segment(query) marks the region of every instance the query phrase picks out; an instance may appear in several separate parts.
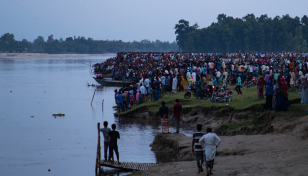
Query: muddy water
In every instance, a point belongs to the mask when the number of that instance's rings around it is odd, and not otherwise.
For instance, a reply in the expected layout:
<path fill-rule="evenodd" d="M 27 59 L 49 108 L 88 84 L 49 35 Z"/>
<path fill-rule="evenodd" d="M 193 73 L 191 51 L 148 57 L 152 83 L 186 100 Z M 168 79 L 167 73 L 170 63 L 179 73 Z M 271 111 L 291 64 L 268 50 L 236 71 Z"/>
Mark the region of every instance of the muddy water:
<path fill-rule="evenodd" d="M 34 176 L 49 175 L 94 175 L 97 139 L 97 122 L 109 121 L 109 126 L 115 122 L 121 137 L 118 143 L 121 161 L 134 162 L 162 162 L 172 160 L 172 158 L 167 158 L 163 155 L 152 152 L 149 146 L 157 133 L 161 130 L 160 124 L 157 120 L 144 121 L 137 119 L 114 118 L 113 114 L 115 110 L 111 107 L 115 105 L 113 91 L 116 87 L 87 87 L 86 83 L 95 84 L 89 64 L 100 62 L 112 56 L 82 56 L 74 58 L 44 59 L 0 59 L 0 137 L 1 141 L 0 150 L 0 169 L 1 175 L 30 175 Z M 127 174 L 112 169 L 104 168 L 106 175 L 120 175 Z M 66 116 L 55 118 L 51 115 L 62 112 Z M 95 89 L 97 90 L 91 107 L 91 100 Z M 102 111 L 102 102 L 104 98 L 104 106 Z"/>

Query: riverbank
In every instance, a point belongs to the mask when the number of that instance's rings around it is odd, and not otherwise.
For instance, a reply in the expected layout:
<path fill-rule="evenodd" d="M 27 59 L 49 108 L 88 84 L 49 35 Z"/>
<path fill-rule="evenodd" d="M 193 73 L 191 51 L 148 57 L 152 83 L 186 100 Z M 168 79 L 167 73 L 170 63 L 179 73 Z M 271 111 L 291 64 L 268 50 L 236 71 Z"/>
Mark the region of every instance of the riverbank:
<path fill-rule="evenodd" d="M 225 136 L 221 136 L 222 143 L 217 150 L 217 156 L 215 160 L 213 172 L 215 175 L 224 176 L 228 176 L 247 175 L 251 176 L 258 175 L 267 175 L 271 176 L 276 175 L 306 175 L 308 169 L 306 166 L 308 163 L 308 145 L 307 141 L 308 135 L 308 116 L 303 116 L 295 120 L 286 122 L 287 118 L 281 117 L 282 123 L 274 123 L 277 127 L 277 131 L 264 135 L 247 135 Z M 157 152 L 175 153 L 177 156 L 177 162 L 164 163 L 144 171 L 131 173 L 131 175 L 146 175 L 150 176 L 171 175 L 190 176 L 197 175 L 197 168 L 193 153 L 191 151 L 191 145 L 192 137 L 188 137 L 182 134 L 166 134 L 158 133 L 150 147 Z M 201 173 L 201 175 L 205 175 L 205 173 Z"/>
<path fill-rule="evenodd" d="M 254 106 L 259 106 L 265 104 L 265 98 L 261 99 L 257 98 L 257 87 L 255 86 L 248 88 L 244 87 L 242 90 L 243 94 L 239 96 L 235 90 L 235 86 L 228 86 L 233 89 L 233 97 L 232 102 L 228 103 L 210 103 L 209 100 L 196 99 L 193 95 L 190 99 L 184 99 L 184 95 L 186 91 L 175 94 L 166 93 L 163 98 L 158 101 L 152 101 L 144 103 L 140 105 L 136 105 L 131 109 L 127 111 L 120 113 L 115 113 L 116 116 L 130 115 L 136 111 L 138 112 L 147 110 L 151 114 L 158 112 L 159 108 L 161 105 L 161 101 L 165 101 L 167 106 L 170 108 L 175 104 L 174 100 L 178 98 L 183 106 L 183 108 L 187 107 L 191 108 L 199 106 L 204 107 L 228 107 L 232 108 L 236 110 L 243 110 L 248 109 Z M 301 91 L 288 92 L 290 101 L 293 101 L 297 99 L 301 98 Z"/>
<path fill-rule="evenodd" d="M 161 105 L 161 101 L 165 101 L 167 106 L 169 107 L 169 117 L 172 117 L 172 108 L 175 99 L 180 99 L 180 102 L 183 106 L 182 114 L 180 124 L 183 127 L 187 127 L 194 131 L 196 125 L 199 124 L 210 126 L 214 129 L 217 134 L 222 135 L 254 134 L 264 134 L 272 132 L 276 129 L 271 123 L 276 120 L 275 117 L 283 116 L 290 117 L 290 119 L 296 118 L 306 114 L 306 110 L 307 108 L 305 104 L 300 104 L 301 92 L 289 92 L 289 100 L 292 105 L 287 112 L 264 111 L 265 99 L 261 99 L 257 98 L 257 89 L 254 85 L 254 87 L 243 89 L 243 95 L 233 94 L 233 101 L 229 103 L 210 103 L 209 100 L 202 100 L 192 97 L 189 99 L 184 99 L 184 92 L 176 94 L 166 94 L 162 100 L 154 102 L 149 102 L 136 106 L 130 110 L 122 113 L 117 113 L 114 115 L 121 117 L 134 117 L 148 119 L 159 118 L 158 111 Z"/>
<path fill-rule="evenodd" d="M 96 54 L 56 54 L 38 53 L 0 53 L 0 59 L 6 58 L 15 59 L 44 59 L 49 58 L 47 59 L 54 58 L 77 58 L 91 56 L 101 56 L 112 55 L 116 55 L 116 53 L 112 53 Z M 95 64 L 94 62 L 93 64 Z"/>

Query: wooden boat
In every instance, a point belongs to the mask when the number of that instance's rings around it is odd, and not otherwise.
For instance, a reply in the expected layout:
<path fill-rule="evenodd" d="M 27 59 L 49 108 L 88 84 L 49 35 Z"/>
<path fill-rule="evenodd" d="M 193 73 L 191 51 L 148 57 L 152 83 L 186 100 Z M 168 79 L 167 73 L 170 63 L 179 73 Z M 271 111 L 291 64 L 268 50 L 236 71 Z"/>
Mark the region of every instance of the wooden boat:
<path fill-rule="evenodd" d="M 121 87 L 126 86 L 132 84 L 132 82 L 130 81 L 126 81 L 122 82 L 121 80 L 113 80 L 110 78 L 102 78 L 100 79 L 93 77 L 97 82 L 98 83 L 102 85 L 109 86 Z"/>

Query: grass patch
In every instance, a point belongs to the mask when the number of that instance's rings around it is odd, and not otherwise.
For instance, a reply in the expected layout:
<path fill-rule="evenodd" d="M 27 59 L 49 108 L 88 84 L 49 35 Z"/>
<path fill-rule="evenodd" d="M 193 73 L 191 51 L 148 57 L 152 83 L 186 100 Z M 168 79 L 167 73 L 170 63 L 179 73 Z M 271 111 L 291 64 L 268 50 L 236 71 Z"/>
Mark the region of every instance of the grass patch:
<path fill-rule="evenodd" d="M 288 107 L 288 111 L 284 112 L 276 112 L 277 114 L 281 114 L 283 116 L 285 115 L 293 117 L 298 117 L 307 115 L 307 113 L 306 112 L 308 108 L 308 104 L 292 104 L 290 105 L 292 106 Z"/>
<path fill-rule="evenodd" d="M 216 112 L 222 112 L 228 109 L 229 108 L 221 108 Z"/>
<path fill-rule="evenodd" d="M 227 127 L 225 131 L 224 131 L 225 133 L 231 131 L 235 130 L 242 127 L 245 127 L 251 124 L 253 122 L 251 121 L 244 121 L 246 122 L 242 122 L 236 123 L 237 122 L 230 123 L 226 123 L 221 125 L 223 128 L 224 126 Z"/>
<path fill-rule="evenodd" d="M 255 86 L 248 88 L 244 87 L 242 90 L 243 95 L 238 95 L 236 91 L 235 90 L 235 86 L 230 86 L 230 85 L 227 87 L 234 89 L 233 96 L 233 101 L 229 103 L 210 103 L 209 100 L 197 99 L 193 96 L 188 99 L 184 99 L 184 95 L 186 91 L 175 94 L 169 94 L 169 93 L 164 95 L 163 99 L 154 102 L 154 101 L 144 103 L 140 105 L 134 105 L 134 107 L 128 111 L 121 113 L 116 113 L 116 115 L 120 114 L 124 114 L 135 110 L 141 108 L 146 108 L 150 111 L 153 112 L 157 112 L 161 106 L 161 101 L 165 101 L 166 102 L 166 106 L 171 107 L 175 104 L 175 99 L 179 99 L 181 104 L 182 104 L 183 108 L 188 107 L 197 107 L 195 106 L 207 107 L 216 106 L 214 107 L 224 106 L 228 106 L 234 108 L 235 110 L 239 110 L 246 109 L 252 106 L 256 106 L 259 109 L 263 109 L 263 104 L 265 104 L 265 98 L 261 99 L 258 98 L 257 93 L 257 87 Z M 301 98 L 300 92 L 288 92 L 289 96 L 289 100 L 293 100 L 296 99 Z M 222 112 L 225 109 L 221 108 L 218 112 Z"/>

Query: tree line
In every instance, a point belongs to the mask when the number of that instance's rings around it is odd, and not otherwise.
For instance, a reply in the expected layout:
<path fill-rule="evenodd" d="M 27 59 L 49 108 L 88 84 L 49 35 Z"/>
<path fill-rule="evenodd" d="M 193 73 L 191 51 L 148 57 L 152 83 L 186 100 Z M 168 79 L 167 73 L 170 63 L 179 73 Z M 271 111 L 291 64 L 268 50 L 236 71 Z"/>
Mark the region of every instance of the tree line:
<path fill-rule="evenodd" d="M 197 23 L 191 26 L 189 25 L 189 21 L 182 19 L 175 26 L 176 41 L 181 51 L 190 52 L 239 52 L 237 51 L 246 52 L 279 52 L 283 51 L 298 52 L 308 52 L 307 48 L 308 34 L 308 18 L 306 15 L 301 18 L 298 17 L 292 18 L 288 14 L 281 17 L 277 15 L 274 19 L 269 17 L 265 14 L 257 17 L 253 14 L 249 14 L 242 18 L 234 18 L 221 13 L 217 18 L 217 22 L 213 22 L 210 26 L 200 29 Z"/>
<path fill-rule="evenodd" d="M 128 52 L 148 52 L 152 51 L 159 52 L 176 51 L 178 50 L 178 46 L 176 42 L 161 41 L 159 40 L 153 41 L 145 40 L 129 42 L 124 42 L 120 40 L 94 40 L 91 38 L 86 39 L 85 37 L 69 37 L 64 40 L 62 38 L 58 39 L 54 39 L 53 35 L 48 36 L 47 42 L 42 36 L 38 36 L 33 42 L 24 39 L 20 41 L 16 40 L 13 34 L 6 33 L 1 36 L 0 41 L 0 52 L 25 52 L 38 53 L 61 54 L 69 53 L 84 54 L 96 54 L 105 53 Z"/>

